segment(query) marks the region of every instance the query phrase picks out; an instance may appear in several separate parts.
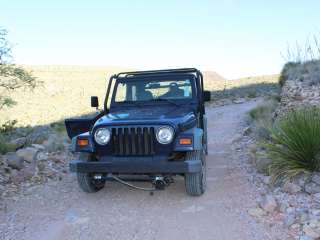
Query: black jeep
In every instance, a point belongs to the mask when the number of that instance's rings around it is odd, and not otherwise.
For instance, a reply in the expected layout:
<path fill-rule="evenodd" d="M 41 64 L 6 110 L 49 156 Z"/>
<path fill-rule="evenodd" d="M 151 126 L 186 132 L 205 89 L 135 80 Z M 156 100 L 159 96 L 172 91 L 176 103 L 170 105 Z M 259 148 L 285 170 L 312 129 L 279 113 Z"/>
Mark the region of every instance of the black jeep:
<path fill-rule="evenodd" d="M 129 185 L 128 181 L 139 180 L 146 180 L 152 182 L 156 188 L 161 189 L 173 181 L 173 176 L 179 175 L 184 176 L 187 194 L 198 196 L 204 193 L 206 186 L 206 165 L 205 156 L 207 152 L 207 132 L 204 101 L 210 101 L 210 92 L 203 89 L 203 75 L 199 70 L 192 68 L 182 69 L 130 72 L 124 72 L 112 76 L 109 81 L 103 109 L 95 115 L 91 117 L 65 120 L 68 135 L 72 140 L 72 151 L 79 153 L 79 159 L 70 162 L 70 170 L 76 172 L 79 185 L 86 192 L 96 192 L 103 188 L 106 180 L 116 180 Z M 98 97 L 91 97 L 91 106 L 98 108 Z"/>

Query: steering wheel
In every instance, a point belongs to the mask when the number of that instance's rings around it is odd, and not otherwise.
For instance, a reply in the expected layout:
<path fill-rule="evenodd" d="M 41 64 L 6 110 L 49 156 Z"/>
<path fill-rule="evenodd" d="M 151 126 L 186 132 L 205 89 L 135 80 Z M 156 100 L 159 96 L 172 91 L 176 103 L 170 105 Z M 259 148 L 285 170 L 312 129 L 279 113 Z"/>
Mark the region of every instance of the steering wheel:
<path fill-rule="evenodd" d="M 178 88 L 178 84 L 174 82 L 170 83 L 170 88 Z"/>

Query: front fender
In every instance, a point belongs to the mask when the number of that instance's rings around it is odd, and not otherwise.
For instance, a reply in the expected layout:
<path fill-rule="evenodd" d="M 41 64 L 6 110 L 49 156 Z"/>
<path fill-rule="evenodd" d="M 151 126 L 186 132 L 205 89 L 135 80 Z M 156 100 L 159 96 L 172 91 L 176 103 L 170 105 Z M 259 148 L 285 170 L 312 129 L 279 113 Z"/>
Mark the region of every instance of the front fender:
<path fill-rule="evenodd" d="M 72 138 L 71 147 L 71 151 L 74 152 L 86 152 L 91 153 L 95 152 L 95 148 L 94 144 L 93 139 L 89 132 L 84 132 L 86 133 L 80 134 Z M 83 139 L 88 140 L 88 145 L 84 146 L 79 146 L 77 143 L 79 139 Z"/>
<path fill-rule="evenodd" d="M 202 150 L 203 148 L 203 130 L 200 128 L 194 127 L 183 132 L 179 133 L 180 134 L 176 137 L 174 145 L 174 151 L 178 151 L 182 152 L 187 151 Z M 180 143 L 180 139 L 183 138 L 192 138 L 192 144 L 188 145 L 181 145 Z"/>

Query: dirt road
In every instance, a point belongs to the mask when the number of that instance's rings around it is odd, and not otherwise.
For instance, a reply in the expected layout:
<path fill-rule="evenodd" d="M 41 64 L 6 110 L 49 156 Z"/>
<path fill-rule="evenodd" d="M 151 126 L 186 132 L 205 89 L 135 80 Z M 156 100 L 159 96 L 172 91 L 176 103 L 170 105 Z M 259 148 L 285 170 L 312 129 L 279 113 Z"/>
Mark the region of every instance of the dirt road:
<path fill-rule="evenodd" d="M 1 213 L 0 222 L 0 239 L 69 239 L 97 239 L 101 240 L 116 239 L 161 239 L 220 240 L 283 239 L 281 229 L 275 228 L 271 229 L 266 224 L 260 223 L 247 214 L 247 210 L 256 205 L 255 199 L 257 195 L 255 187 L 250 184 L 243 169 L 233 162 L 238 161 L 238 154 L 232 142 L 236 135 L 244 126 L 245 113 L 256 105 L 256 101 L 245 103 L 207 109 L 209 124 L 209 154 L 207 158 L 208 172 L 208 184 L 207 192 L 201 197 L 190 197 L 186 195 L 182 178 L 176 179 L 175 183 L 163 191 L 158 191 L 152 196 L 145 192 L 130 189 L 115 182 L 107 183 L 103 190 L 95 194 L 87 194 L 80 191 L 76 183 L 75 176 L 71 175 L 59 182 L 48 184 L 31 189 L 29 194 L 7 204 L 7 212 Z"/>

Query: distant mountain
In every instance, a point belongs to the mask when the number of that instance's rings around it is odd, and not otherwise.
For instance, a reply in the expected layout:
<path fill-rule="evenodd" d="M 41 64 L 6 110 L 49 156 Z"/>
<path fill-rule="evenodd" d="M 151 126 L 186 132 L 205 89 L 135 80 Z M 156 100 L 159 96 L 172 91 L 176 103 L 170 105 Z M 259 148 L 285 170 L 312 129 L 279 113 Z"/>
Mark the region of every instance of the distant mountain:
<path fill-rule="evenodd" d="M 205 71 L 203 72 L 204 76 L 204 79 L 207 81 L 225 81 L 226 79 L 219 74 L 213 71 Z"/>

